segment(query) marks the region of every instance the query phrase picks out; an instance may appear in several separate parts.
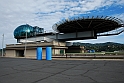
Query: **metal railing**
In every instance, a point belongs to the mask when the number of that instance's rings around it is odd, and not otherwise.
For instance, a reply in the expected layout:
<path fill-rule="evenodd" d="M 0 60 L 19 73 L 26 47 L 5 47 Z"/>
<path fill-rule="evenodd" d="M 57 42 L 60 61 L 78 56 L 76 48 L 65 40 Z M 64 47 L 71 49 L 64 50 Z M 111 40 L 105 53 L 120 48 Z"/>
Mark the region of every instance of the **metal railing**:
<path fill-rule="evenodd" d="M 124 27 L 123 27 L 110 31 L 102 33 L 97 33 L 97 36 L 105 36 L 112 35 L 116 35 L 120 34 L 124 32 Z"/>

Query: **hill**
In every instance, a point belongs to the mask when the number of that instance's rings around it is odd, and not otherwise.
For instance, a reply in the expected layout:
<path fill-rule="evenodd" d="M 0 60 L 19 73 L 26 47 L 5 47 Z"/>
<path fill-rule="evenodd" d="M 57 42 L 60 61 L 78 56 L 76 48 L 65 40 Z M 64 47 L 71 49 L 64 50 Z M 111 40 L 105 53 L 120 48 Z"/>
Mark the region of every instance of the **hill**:
<path fill-rule="evenodd" d="M 124 44 L 117 43 L 113 42 L 99 43 L 92 44 L 90 43 L 86 43 L 74 42 L 73 45 L 76 46 L 84 46 L 86 50 L 91 49 L 93 49 L 97 52 L 105 51 L 110 52 L 116 51 L 120 51 L 124 50 Z"/>

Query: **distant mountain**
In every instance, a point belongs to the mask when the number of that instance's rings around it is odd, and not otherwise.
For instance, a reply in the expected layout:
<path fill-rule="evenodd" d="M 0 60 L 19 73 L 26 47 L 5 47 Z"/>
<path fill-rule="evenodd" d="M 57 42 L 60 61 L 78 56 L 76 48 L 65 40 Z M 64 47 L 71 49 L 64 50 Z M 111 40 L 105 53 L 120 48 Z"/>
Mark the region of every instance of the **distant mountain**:
<path fill-rule="evenodd" d="M 74 42 L 73 45 L 76 46 L 84 46 L 86 50 L 87 49 L 93 49 L 99 52 L 102 51 L 107 51 L 111 52 L 115 51 L 124 50 L 124 44 L 117 43 L 113 42 L 99 43 L 92 44 L 90 43 L 86 43 Z"/>
<path fill-rule="evenodd" d="M 87 46 L 92 46 L 97 45 L 101 46 L 108 45 L 124 45 L 124 44 L 117 43 L 113 42 L 99 43 L 92 44 L 90 43 L 86 43 L 74 42 L 73 45 L 74 45 Z"/>

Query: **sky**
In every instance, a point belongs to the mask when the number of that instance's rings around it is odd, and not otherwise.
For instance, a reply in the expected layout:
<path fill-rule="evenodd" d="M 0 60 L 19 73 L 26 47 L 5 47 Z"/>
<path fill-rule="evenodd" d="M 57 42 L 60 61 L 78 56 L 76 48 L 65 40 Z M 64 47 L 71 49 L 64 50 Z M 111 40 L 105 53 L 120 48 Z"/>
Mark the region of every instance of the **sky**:
<path fill-rule="evenodd" d="M 16 28 L 21 25 L 28 24 L 32 26 L 37 26 L 45 29 L 45 31 L 53 31 L 52 28 L 52 26 L 56 23 L 60 21 L 64 18 L 72 17 L 72 16 L 80 14 L 83 15 L 97 15 L 110 16 L 118 18 L 124 21 L 124 0 L 0 0 L 0 48 L 2 47 L 2 43 L 3 35 L 4 33 L 4 48 L 6 44 L 14 44 L 16 43 L 16 39 L 14 39 L 13 33 Z M 77 42 L 88 43 L 97 43 L 112 42 L 123 43 L 124 45 L 124 33 L 122 33 L 120 34 L 115 36 L 111 36 L 105 37 L 107 36 L 99 37 L 96 39 L 84 40 L 80 40 Z M 78 41 L 74 41 L 72 42 L 76 42 Z"/>

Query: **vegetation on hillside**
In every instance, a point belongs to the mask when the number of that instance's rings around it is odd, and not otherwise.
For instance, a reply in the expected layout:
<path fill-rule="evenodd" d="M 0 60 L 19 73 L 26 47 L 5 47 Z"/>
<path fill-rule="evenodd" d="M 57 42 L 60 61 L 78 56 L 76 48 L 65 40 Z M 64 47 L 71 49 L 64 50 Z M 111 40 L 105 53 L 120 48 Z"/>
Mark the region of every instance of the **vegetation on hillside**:
<path fill-rule="evenodd" d="M 85 43 L 75 42 L 72 44 L 75 46 L 84 46 L 85 49 L 88 50 L 94 49 L 96 52 L 106 51 L 107 52 L 122 51 L 124 51 L 124 44 L 116 43 L 112 42 L 100 43 L 93 44 L 89 43 Z"/>

